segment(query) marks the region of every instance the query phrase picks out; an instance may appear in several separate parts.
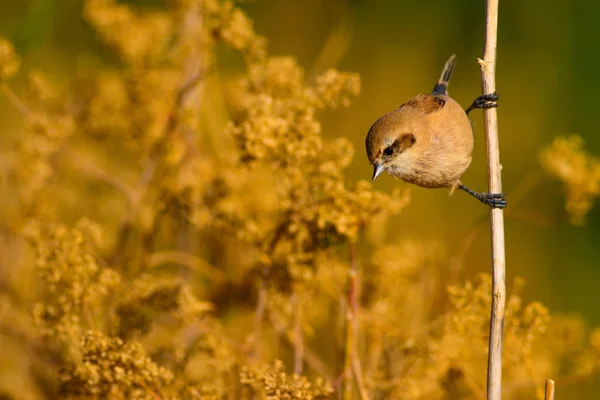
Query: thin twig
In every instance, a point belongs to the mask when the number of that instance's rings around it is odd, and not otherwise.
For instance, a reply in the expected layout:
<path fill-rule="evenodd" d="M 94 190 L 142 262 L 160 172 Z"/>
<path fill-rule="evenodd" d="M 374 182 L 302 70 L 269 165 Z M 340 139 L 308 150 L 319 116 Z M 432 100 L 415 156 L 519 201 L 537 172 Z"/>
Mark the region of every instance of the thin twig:
<path fill-rule="evenodd" d="M 27 106 L 6 83 L 0 84 L 0 89 L 8 100 L 13 106 L 20 113 L 24 116 L 31 114 L 31 112 Z"/>
<path fill-rule="evenodd" d="M 303 358 L 305 363 L 322 377 L 325 378 L 333 387 L 335 384 L 335 378 L 325 362 L 314 352 L 309 347 L 305 346 L 303 348 Z M 287 329 L 286 324 L 277 323 L 271 314 L 268 316 L 270 324 L 275 330 L 290 346 L 294 347 L 296 338 L 294 333 Z"/>
<path fill-rule="evenodd" d="M 353 375 L 359 388 L 359 393 L 362 399 L 366 399 L 366 390 L 364 386 L 364 380 L 362 376 L 362 371 L 360 367 L 360 361 L 357 350 L 358 324 L 360 288 L 359 278 L 357 249 L 355 243 L 349 242 L 349 254 L 350 262 L 346 309 L 346 333 L 344 374 L 343 377 L 344 383 L 343 398 L 349 400 L 353 398 Z"/>
<path fill-rule="evenodd" d="M 260 352 L 261 348 L 260 343 L 262 327 L 262 323 L 266 308 L 267 295 L 266 280 L 264 276 L 260 281 L 259 285 L 258 296 L 255 312 L 254 319 L 254 331 L 252 336 L 253 344 L 252 352 L 251 353 L 253 358 L 258 359 L 260 356 Z"/>
<path fill-rule="evenodd" d="M 504 232 L 504 218 L 502 209 L 492 208 L 490 212 L 490 224 L 492 243 L 492 267 L 493 271 L 492 290 L 492 305 L 490 321 L 490 328 L 487 381 L 487 394 L 488 400 L 501 400 L 502 341 L 506 298 L 505 285 L 505 255 Z M 498 13 L 499 0 L 486 0 L 486 17 L 483 60 L 479 60 L 482 74 L 482 89 L 484 94 L 491 94 L 496 91 L 495 84 Z M 499 152 L 497 108 L 489 108 L 484 111 L 484 122 L 486 137 L 489 189 L 490 193 L 502 193 L 501 168 Z"/>
<path fill-rule="evenodd" d="M 555 381 L 551 379 L 547 379 L 546 381 L 545 388 L 545 400 L 554 400 L 555 386 Z"/>
<path fill-rule="evenodd" d="M 358 355 L 354 352 L 353 363 L 353 372 L 355 377 L 361 400 L 369 400 L 370 398 L 366 389 L 363 376 L 362 369 Z"/>
<path fill-rule="evenodd" d="M 167 251 L 157 252 L 151 255 L 149 261 L 149 266 L 154 267 L 168 263 L 173 263 L 183 265 L 193 270 L 201 273 L 211 280 L 216 284 L 220 284 L 226 281 L 227 277 L 224 273 L 201 258 L 186 252 L 173 250 L 175 251 Z"/>
<path fill-rule="evenodd" d="M 254 331 L 252 336 L 253 346 L 252 356 L 255 358 L 259 358 L 260 352 L 260 338 L 263 320 L 266 308 L 267 294 L 267 287 L 270 271 L 270 266 L 264 265 L 262 268 L 262 273 L 259 281 L 258 296 L 254 318 Z M 287 217 L 283 219 L 275 231 L 271 240 L 266 249 L 267 254 L 272 255 L 276 248 L 279 241 L 283 239 L 288 225 Z"/>
<path fill-rule="evenodd" d="M 162 397 L 161 397 L 148 386 L 145 382 L 141 381 L 140 384 L 145 391 L 149 394 L 156 400 L 162 400 Z"/>
<path fill-rule="evenodd" d="M 344 371 L 342 375 L 343 383 L 343 400 L 352 400 L 352 363 L 354 347 L 354 325 L 353 320 L 355 316 L 352 312 L 352 306 L 356 281 L 356 272 L 352 266 L 354 263 L 350 262 L 350 266 L 348 288 L 348 299 L 346 302 L 346 339 L 345 348 L 346 352 L 344 362 Z"/>
<path fill-rule="evenodd" d="M 294 373 L 300 375 L 302 374 L 303 370 L 304 348 L 304 343 L 303 339 L 301 321 L 302 323 L 302 309 L 299 296 L 295 289 L 291 300 L 293 305 L 294 311 L 293 336 L 294 334 Z"/>
<path fill-rule="evenodd" d="M 352 297 L 350 297 L 350 309 L 352 313 L 352 319 L 354 334 L 354 348 L 352 354 L 352 369 L 356 382 L 361 400 L 369 400 L 369 396 L 365 384 L 359 355 L 357 350 L 358 324 L 360 313 L 359 305 L 360 291 L 360 277 L 358 269 L 358 264 L 356 244 L 351 242 L 350 247 L 350 264 L 355 276 L 354 283 L 354 292 Z"/>
<path fill-rule="evenodd" d="M 73 149 L 68 149 L 67 155 L 72 163 L 74 167 L 92 177 L 109 184 L 124 194 L 127 199 L 130 206 L 133 207 L 137 204 L 137 193 L 115 175 L 108 172 L 103 169 L 92 160 L 77 151 Z"/>

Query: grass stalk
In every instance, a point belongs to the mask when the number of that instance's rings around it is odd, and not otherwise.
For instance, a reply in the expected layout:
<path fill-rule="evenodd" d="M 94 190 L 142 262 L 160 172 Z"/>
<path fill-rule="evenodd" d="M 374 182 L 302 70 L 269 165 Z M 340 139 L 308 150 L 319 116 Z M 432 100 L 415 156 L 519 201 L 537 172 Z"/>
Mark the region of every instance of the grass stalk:
<path fill-rule="evenodd" d="M 492 253 L 492 307 L 491 311 L 488 362 L 487 381 L 487 400 L 501 400 L 502 343 L 506 296 L 505 279 L 505 259 L 504 220 L 503 209 L 493 208 L 490 211 L 490 222 Z M 486 15 L 483 59 L 479 60 L 482 76 L 482 89 L 484 94 L 490 94 L 496 91 L 495 83 L 497 43 L 498 13 L 499 0 L 486 0 Z M 501 170 L 499 151 L 497 108 L 484 109 L 484 124 L 486 139 L 488 170 L 489 193 L 502 193 Z"/>

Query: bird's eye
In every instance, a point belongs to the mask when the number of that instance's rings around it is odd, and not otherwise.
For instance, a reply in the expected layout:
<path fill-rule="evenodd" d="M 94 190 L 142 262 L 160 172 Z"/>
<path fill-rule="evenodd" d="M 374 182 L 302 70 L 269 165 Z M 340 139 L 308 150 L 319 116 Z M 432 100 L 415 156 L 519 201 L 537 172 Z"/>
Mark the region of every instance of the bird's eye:
<path fill-rule="evenodd" d="M 385 148 L 383 153 L 384 153 L 385 156 L 391 156 L 393 154 L 394 150 L 393 146 L 388 146 L 390 147 Z"/>

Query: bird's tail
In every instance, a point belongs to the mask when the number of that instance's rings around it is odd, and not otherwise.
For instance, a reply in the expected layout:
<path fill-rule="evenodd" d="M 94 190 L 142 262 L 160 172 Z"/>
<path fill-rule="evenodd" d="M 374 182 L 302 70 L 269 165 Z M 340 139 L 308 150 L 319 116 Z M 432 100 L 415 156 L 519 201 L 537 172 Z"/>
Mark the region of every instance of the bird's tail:
<path fill-rule="evenodd" d="M 438 95 L 448 95 L 448 85 L 451 78 L 454 67 L 456 63 L 456 55 L 452 55 L 445 64 L 444 68 L 440 76 L 439 80 L 436 84 L 431 94 Z"/>

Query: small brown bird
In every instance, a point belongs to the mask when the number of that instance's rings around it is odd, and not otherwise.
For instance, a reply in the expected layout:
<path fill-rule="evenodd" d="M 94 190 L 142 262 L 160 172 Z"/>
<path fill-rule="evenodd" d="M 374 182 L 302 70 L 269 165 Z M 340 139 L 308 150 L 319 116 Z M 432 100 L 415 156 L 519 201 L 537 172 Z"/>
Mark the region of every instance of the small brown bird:
<path fill-rule="evenodd" d="M 373 181 L 384 171 L 407 182 L 426 188 L 459 188 L 491 207 L 503 208 L 507 205 L 503 193 L 480 193 L 473 191 L 462 184 L 460 178 L 471 163 L 474 140 L 472 125 L 467 115 L 472 109 L 497 107 L 498 94 L 481 95 L 465 110 L 453 99 L 449 97 L 447 89 L 457 58 L 453 55 L 446 63 L 441 75 L 431 94 L 420 94 L 409 100 L 398 108 L 380 117 L 371 127 L 366 138 L 366 148 L 368 159 L 374 168 Z"/>

